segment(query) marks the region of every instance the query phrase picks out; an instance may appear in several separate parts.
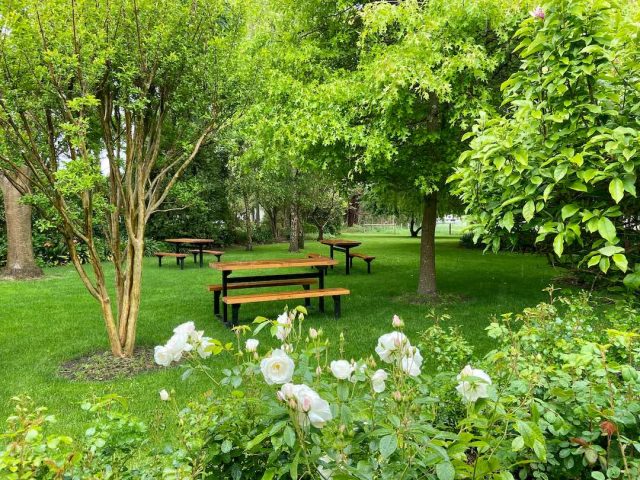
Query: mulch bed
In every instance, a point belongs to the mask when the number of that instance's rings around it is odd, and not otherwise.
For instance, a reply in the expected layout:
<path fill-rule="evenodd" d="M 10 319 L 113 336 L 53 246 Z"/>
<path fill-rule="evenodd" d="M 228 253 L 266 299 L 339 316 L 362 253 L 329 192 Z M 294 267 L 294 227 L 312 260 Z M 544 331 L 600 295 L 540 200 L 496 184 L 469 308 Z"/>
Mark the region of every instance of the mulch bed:
<path fill-rule="evenodd" d="M 58 375 L 63 378 L 73 381 L 107 381 L 125 378 L 129 378 L 139 374 L 160 368 L 154 361 L 154 351 L 152 347 L 139 347 L 135 349 L 133 357 L 129 358 L 118 358 L 113 356 L 110 351 L 99 351 L 84 355 L 68 361 L 61 365 L 58 371 Z"/>

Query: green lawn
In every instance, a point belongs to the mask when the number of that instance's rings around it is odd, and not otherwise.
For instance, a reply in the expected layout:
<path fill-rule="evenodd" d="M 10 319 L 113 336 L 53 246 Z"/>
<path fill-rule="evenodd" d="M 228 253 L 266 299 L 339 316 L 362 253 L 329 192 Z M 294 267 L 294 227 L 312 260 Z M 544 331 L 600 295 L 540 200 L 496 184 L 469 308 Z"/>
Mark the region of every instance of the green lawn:
<path fill-rule="evenodd" d="M 98 306 L 84 289 L 71 267 L 46 269 L 44 280 L 25 282 L 0 282 L 0 417 L 6 417 L 10 410 L 9 397 L 26 392 L 39 404 L 47 405 L 61 420 L 60 424 L 75 434 L 86 420 L 77 404 L 88 397 L 113 392 L 129 398 L 133 412 L 155 425 L 162 425 L 164 407 L 158 399 L 158 390 L 176 388 L 179 405 L 211 387 L 203 378 L 181 383 L 179 368 L 171 368 L 112 382 L 71 382 L 57 376 L 58 366 L 66 360 L 107 346 Z M 350 236 L 364 241 L 359 251 L 377 256 L 371 275 L 367 275 L 364 263 L 357 260 L 351 276 L 345 276 L 342 253 L 337 257 L 341 264 L 327 276 L 327 287 L 341 286 L 349 288 L 352 294 L 343 300 L 343 316 L 338 322 L 333 319 L 330 299 L 326 315 L 311 311 L 306 325 L 324 328 L 333 340 L 343 330 L 347 339 L 347 355 L 357 357 L 372 353 L 379 335 L 390 330 L 390 319 L 395 312 L 405 320 L 408 334 L 413 337 L 431 323 L 424 317 L 432 306 L 409 304 L 406 299 L 416 289 L 419 240 L 407 237 L 358 233 Z M 450 313 L 453 322 L 462 326 L 464 334 L 483 353 L 492 346 L 484 331 L 492 315 L 521 309 L 545 299 L 543 289 L 559 272 L 548 266 L 543 257 L 515 254 L 482 254 L 480 250 L 468 250 L 459 247 L 457 238 L 442 237 L 438 239 L 438 288 L 450 301 L 435 307 L 437 311 Z M 220 274 L 209 268 L 199 269 L 187 258 L 185 271 L 181 271 L 168 259 L 162 269 L 158 269 L 155 259 L 147 259 L 144 274 L 142 305 L 138 333 L 138 344 L 151 346 L 166 342 L 175 325 L 191 319 L 211 337 L 228 340 L 233 337 L 211 314 L 211 298 L 204 285 L 220 281 Z M 227 249 L 226 260 L 290 257 L 286 244 L 257 246 L 252 253 L 237 248 Z M 268 303 L 241 307 L 241 319 L 248 321 L 261 314 L 274 319 L 284 305 Z M 328 247 L 309 241 L 305 251 L 327 253 Z M 259 337 L 263 344 L 267 343 L 264 331 Z"/>

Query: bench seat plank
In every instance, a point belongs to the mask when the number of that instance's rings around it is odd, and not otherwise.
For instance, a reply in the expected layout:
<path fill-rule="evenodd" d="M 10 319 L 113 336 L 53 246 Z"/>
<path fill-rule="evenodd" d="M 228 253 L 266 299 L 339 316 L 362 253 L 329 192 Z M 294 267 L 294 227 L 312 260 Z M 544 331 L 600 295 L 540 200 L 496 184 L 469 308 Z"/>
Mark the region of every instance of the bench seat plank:
<path fill-rule="evenodd" d="M 350 290 L 343 288 L 328 288 L 326 289 L 321 289 L 298 291 L 279 292 L 233 296 L 227 296 L 223 298 L 224 303 L 232 306 L 232 324 L 237 325 L 240 306 L 243 304 L 284 300 L 305 299 L 305 303 L 310 298 L 326 297 L 331 296 L 334 301 L 334 315 L 336 319 L 340 317 L 341 309 L 340 304 L 341 296 L 350 294 Z"/>
<path fill-rule="evenodd" d="M 344 288 L 329 288 L 325 289 L 321 289 L 297 291 L 279 292 L 266 293 L 243 295 L 223 297 L 224 302 L 231 305 L 263 302 L 285 300 L 312 298 L 331 296 L 338 296 L 351 294 L 349 290 Z"/>
<path fill-rule="evenodd" d="M 216 255 L 222 255 L 226 252 L 222 251 L 216 250 L 203 250 L 203 253 L 207 254 Z M 192 249 L 189 251 L 193 254 L 198 254 L 201 252 L 197 249 Z"/>
<path fill-rule="evenodd" d="M 252 288 L 271 287 L 299 285 L 313 285 L 317 283 L 317 280 L 313 278 L 301 279 L 279 280 L 256 281 L 236 283 L 229 283 L 227 287 L 228 290 Z M 210 292 L 222 291 L 222 284 L 216 284 L 212 285 L 208 285 L 207 288 Z"/>
<path fill-rule="evenodd" d="M 349 256 L 351 257 L 355 257 L 360 258 L 367 260 L 373 260 L 377 257 L 373 256 L 355 252 L 350 252 Z"/>

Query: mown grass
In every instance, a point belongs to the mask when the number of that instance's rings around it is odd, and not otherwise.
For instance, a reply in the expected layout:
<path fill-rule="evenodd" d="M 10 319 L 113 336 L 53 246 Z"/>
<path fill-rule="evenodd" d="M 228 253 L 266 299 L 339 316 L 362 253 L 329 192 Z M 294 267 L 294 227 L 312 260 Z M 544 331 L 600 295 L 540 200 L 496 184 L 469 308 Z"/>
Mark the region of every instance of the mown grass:
<path fill-rule="evenodd" d="M 451 315 L 451 324 L 460 325 L 465 336 L 481 354 L 492 347 L 484 330 L 493 315 L 517 311 L 546 299 L 543 290 L 559 272 L 550 267 L 540 256 L 504 253 L 483 255 L 481 251 L 460 248 L 456 237 L 439 237 L 437 245 L 438 286 L 445 300 L 435 305 L 411 303 L 417 284 L 419 240 L 402 236 L 357 233 L 350 236 L 364 241 L 359 251 L 375 255 L 372 275 L 367 275 L 364 263 L 356 261 L 352 275 L 345 276 L 341 253 L 336 257 L 341 263 L 327 278 L 327 287 L 340 286 L 349 288 L 352 294 L 343 300 L 343 317 L 338 321 L 333 320 L 331 300 L 324 316 L 312 310 L 306 324 L 324 329 L 333 341 L 343 332 L 346 337 L 346 355 L 355 358 L 371 354 L 379 335 L 390 330 L 390 319 L 395 312 L 405 319 L 409 336 L 414 337 L 432 323 L 427 317 L 430 310 Z M 0 283 L 0 417 L 5 418 L 11 411 L 10 396 L 28 393 L 37 404 L 46 406 L 60 418 L 60 430 L 78 434 L 87 420 L 78 405 L 85 399 L 114 392 L 129 399 L 132 411 L 156 427 L 163 425 L 167 406 L 158 400 L 158 390 L 176 388 L 175 396 L 180 406 L 213 386 L 202 377 L 182 383 L 180 368 L 164 369 L 139 375 L 134 378 L 104 382 L 70 381 L 58 376 L 59 366 L 66 360 L 108 347 L 98 307 L 85 290 L 71 267 L 46 269 L 44 280 Z M 147 259 L 144 272 L 142 305 L 138 333 L 138 344 L 149 346 L 164 343 L 177 324 L 191 319 L 210 336 L 227 341 L 233 340 L 233 335 L 212 317 L 210 296 L 204 285 L 220 282 L 220 273 L 209 268 L 199 269 L 189 258 L 182 272 L 170 260 L 159 270 L 154 259 Z M 251 253 L 239 248 L 228 249 L 224 260 L 240 260 L 289 257 L 286 243 L 256 247 Z M 260 314 L 274 319 L 284 305 L 269 303 L 241 307 L 241 318 L 247 323 Z M 328 247 L 307 241 L 305 252 L 327 253 Z M 230 360 L 211 359 L 211 366 L 220 368 Z M 258 336 L 264 345 L 270 344 L 265 331 Z"/>

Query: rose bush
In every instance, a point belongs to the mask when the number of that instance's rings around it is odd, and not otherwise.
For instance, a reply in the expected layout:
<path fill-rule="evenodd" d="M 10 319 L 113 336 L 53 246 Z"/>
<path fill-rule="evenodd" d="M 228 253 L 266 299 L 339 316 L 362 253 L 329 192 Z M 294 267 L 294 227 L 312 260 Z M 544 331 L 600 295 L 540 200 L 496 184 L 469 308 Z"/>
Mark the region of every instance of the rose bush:
<path fill-rule="evenodd" d="M 344 336 L 335 354 L 321 329 L 306 329 L 302 306 L 286 312 L 274 321 L 258 318 L 253 329 L 245 325 L 236 328 L 237 347 L 208 339 L 188 323 L 177 327 L 171 340 L 163 346 L 184 370 L 184 380 L 197 371 L 206 374 L 216 386 L 208 398 L 178 409 L 179 434 L 173 449 L 135 457 L 124 457 L 129 448 L 145 446 L 144 428 L 125 414 L 112 415 L 120 429 L 97 428 L 88 443 L 44 435 L 44 416 L 23 411 L 12 420 L 0 458 L 0 477 L 14 478 L 94 478 L 83 474 L 117 468 L 118 478 L 315 479 L 569 479 L 640 478 L 640 449 L 638 419 L 640 411 L 640 352 L 638 312 L 626 303 L 605 313 L 597 313 L 586 296 L 554 299 L 550 301 L 516 315 L 507 314 L 493 321 L 487 330 L 497 347 L 482 359 L 474 358 L 456 330 L 441 328 L 442 317 L 422 335 L 417 347 L 403 331 L 405 322 L 395 317 L 390 324 L 396 329 L 380 336 L 373 355 L 358 361 L 345 359 Z M 208 355 L 232 355 L 235 366 L 217 374 L 205 363 Z M 268 330 L 278 343 L 272 350 L 256 338 Z M 168 392 L 163 390 L 160 402 L 175 405 Z M 436 349 L 432 342 L 463 344 Z M 161 354 L 158 363 L 167 361 Z"/>

